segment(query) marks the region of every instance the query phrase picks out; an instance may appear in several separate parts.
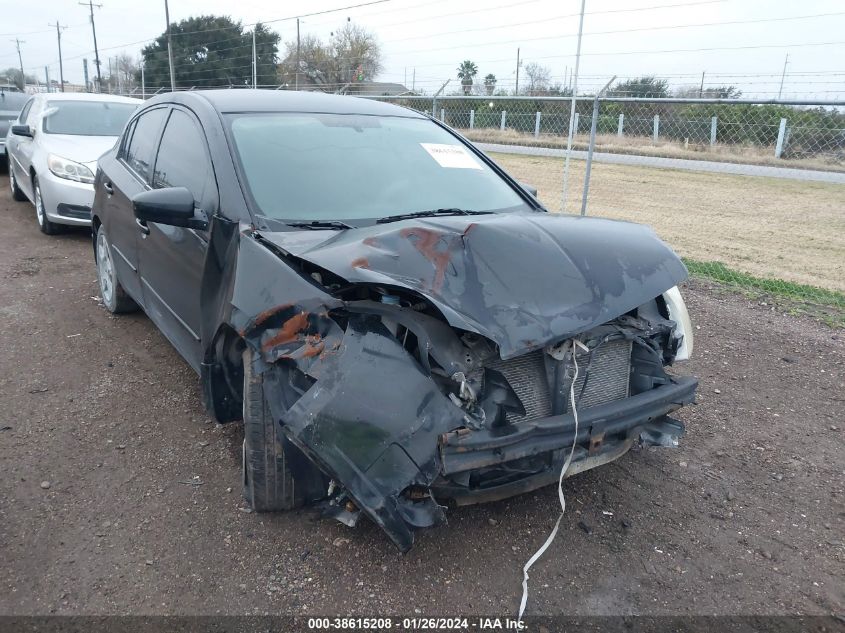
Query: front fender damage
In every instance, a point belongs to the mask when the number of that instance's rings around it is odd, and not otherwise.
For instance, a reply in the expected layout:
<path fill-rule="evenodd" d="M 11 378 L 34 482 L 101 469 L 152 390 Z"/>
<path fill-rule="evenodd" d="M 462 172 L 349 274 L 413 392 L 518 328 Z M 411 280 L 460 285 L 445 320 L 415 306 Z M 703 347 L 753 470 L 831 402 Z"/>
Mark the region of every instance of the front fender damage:
<path fill-rule="evenodd" d="M 276 276 L 260 289 L 243 278 L 235 284 L 232 319 L 246 343 L 256 351 L 255 370 L 264 374 L 265 393 L 271 413 L 289 440 L 344 489 L 351 501 L 387 533 L 400 550 L 407 551 L 413 544 L 413 528 L 434 526 L 444 520 L 443 510 L 427 491 L 440 472 L 438 437 L 464 424 L 464 412 L 447 398 L 420 363 L 407 352 L 381 321 L 382 305 L 371 301 L 342 303 L 324 292 L 307 278 L 294 274 L 286 281 Z M 458 370 L 466 365 L 456 352 L 462 348 L 452 330 L 434 318 L 396 308 L 396 314 L 432 353 L 438 364 Z M 249 238 L 242 241 L 238 271 L 255 271 L 264 256 L 276 257 Z M 304 373 L 312 385 L 287 409 L 291 370 Z M 329 312 L 341 308 L 347 313 L 344 331 Z M 281 298 L 300 297 L 295 303 L 278 303 Z"/>

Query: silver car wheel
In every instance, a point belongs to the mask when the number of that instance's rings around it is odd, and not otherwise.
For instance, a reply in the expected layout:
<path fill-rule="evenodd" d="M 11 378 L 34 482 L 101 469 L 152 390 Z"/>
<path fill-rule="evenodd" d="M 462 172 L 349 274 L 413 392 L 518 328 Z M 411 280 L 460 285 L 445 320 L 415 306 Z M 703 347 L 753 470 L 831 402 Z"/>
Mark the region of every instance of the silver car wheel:
<path fill-rule="evenodd" d="M 14 174 L 14 170 L 11 164 L 11 158 L 7 158 L 7 162 L 9 174 L 10 191 L 14 194 L 16 187 L 15 177 Z"/>
<path fill-rule="evenodd" d="M 100 230 L 97 235 L 97 247 L 96 252 L 98 277 L 101 295 L 105 304 L 111 309 L 114 305 L 115 281 L 115 270 L 113 264 L 109 245 L 104 231 Z"/>
<path fill-rule="evenodd" d="M 34 186 L 34 195 L 37 219 L 39 226 L 43 227 L 46 220 L 46 218 L 43 201 L 41 194 L 40 184 L 39 184 L 37 179 L 35 179 Z"/>

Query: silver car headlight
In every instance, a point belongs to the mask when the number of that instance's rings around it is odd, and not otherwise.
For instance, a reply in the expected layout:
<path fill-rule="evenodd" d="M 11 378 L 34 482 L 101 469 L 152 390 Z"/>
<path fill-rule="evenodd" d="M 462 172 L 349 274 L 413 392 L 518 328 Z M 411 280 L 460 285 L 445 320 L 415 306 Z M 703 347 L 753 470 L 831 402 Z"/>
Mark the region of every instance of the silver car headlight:
<path fill-rule="evenodd" d="M 692 323 L 684 301 L 676 285 L 663 294 L 670 319 L 677 324 L 673 335 L 680 340 L 680 342 L 675 359 L 676 361 L 687 360 L 691 357 L 693 351 L 694 339 Z"/>
<path fill-rule="evenodd" d="M 94 181 L 94 175 L 89 168 L 80 163 L 63 158 L 53 154 L 48 155 L 48 166 L 51 172 L 57 177 L 83 183 L 92 184 Z"/>

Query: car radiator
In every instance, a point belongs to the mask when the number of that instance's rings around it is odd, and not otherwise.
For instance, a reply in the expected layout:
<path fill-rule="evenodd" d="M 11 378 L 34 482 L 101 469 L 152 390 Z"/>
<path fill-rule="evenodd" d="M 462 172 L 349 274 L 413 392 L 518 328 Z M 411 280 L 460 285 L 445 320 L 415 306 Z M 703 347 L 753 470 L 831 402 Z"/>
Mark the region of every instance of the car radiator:
<path fill-rule="evenodd" d="M 576 404 L 580 408 L 586 408 L 625 398 L 629 395 L 629 385 L 632 343 L 627 340 L 612 340 L 604 343 L 590 353 L 583 352 L 578 354 L 579 377 L 575 385 Z M 503 374 L 521 401 L 526 411 L 524 416 L 509 414 L 509 421 L 513 423 L 532 420 L 552 415 L 552 404 L 545 366 L 543 350 L 539 350 L 508 360 L 497 359 L 488 363 L 488 367 Z M 570 403 L 567 398 L 567 410 Z"/>

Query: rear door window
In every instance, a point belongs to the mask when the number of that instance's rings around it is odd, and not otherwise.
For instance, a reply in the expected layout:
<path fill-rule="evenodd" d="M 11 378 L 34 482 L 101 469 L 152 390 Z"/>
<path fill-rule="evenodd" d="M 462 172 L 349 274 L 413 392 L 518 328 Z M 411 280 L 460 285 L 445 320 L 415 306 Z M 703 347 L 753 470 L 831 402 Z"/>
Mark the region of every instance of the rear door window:
<path fill-rule="evenodd" d="M 133 125 L 133 132 L 125 153 L 124 162 L 145 182 L 149 182 L 152 170 L 152 163 L 154 156 L 154 150 L 157 144 L 161 128 L 167 113 L 167 108 L 156 108 L 141 114 Z"/>

